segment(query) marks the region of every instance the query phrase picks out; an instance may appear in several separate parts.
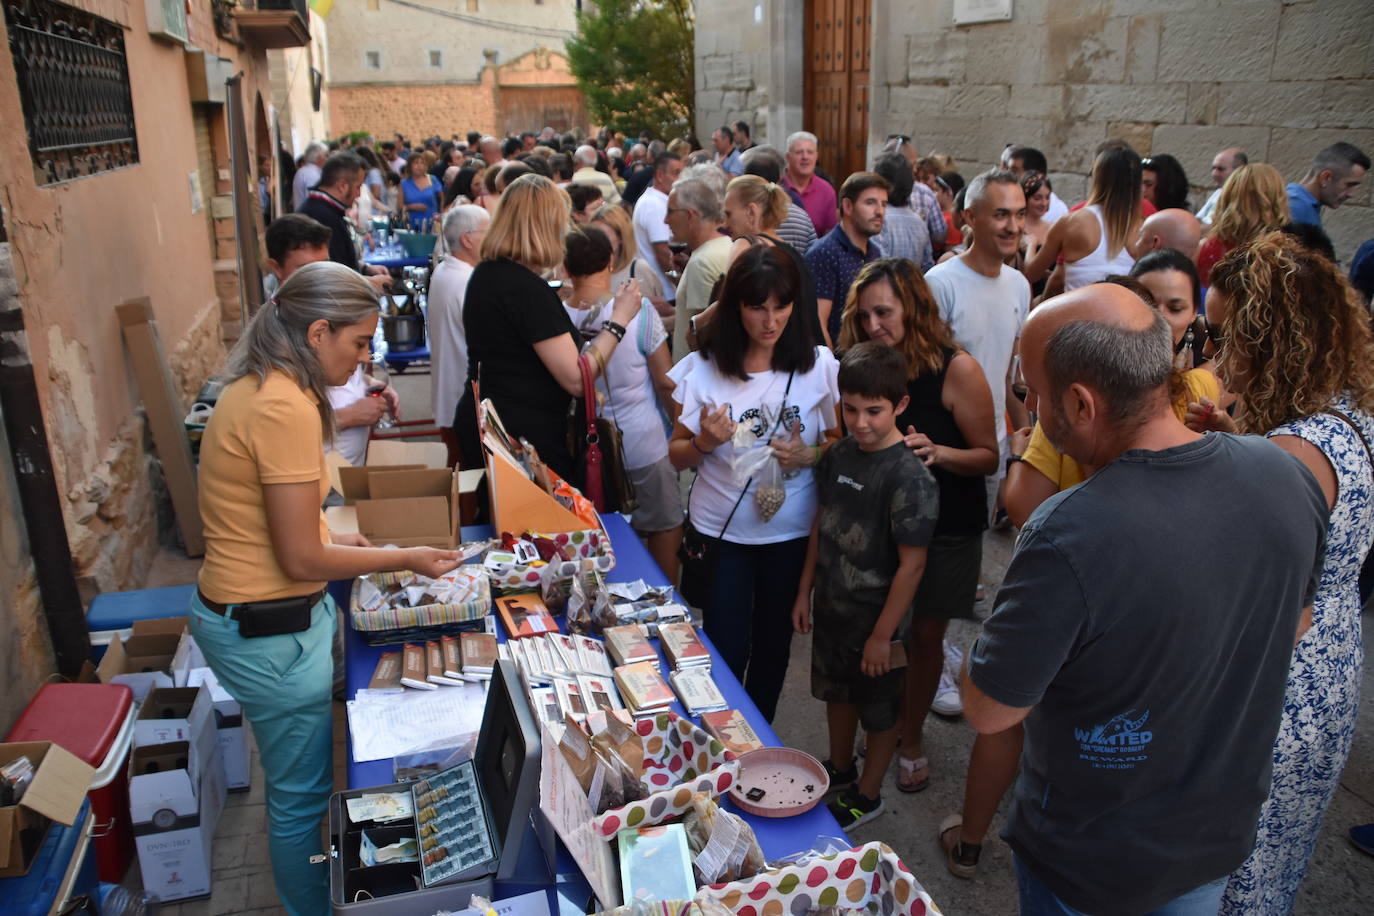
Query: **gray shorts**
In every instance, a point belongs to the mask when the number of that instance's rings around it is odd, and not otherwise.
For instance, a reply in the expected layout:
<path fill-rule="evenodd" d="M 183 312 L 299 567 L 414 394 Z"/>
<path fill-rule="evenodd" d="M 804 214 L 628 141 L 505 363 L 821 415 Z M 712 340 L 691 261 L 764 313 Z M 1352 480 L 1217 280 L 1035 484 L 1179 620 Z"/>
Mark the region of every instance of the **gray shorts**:
<path fill-rule="evenodd" d="M 650 534 L 675 529 L 683 524 L 684 515 L 677 471 L 665 457 L 655 463 L 641 468 L 629 470 L 629 475 L 635 487 L 638 505 L 630 517 L 631 528 L 642 534 Z"/>

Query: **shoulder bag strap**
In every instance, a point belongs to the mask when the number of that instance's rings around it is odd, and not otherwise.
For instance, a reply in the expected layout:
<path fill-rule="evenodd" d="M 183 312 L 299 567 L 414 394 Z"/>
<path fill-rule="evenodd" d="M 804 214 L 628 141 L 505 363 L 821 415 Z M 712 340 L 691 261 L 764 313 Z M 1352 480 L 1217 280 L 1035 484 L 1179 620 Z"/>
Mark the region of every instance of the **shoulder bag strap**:
<path fill-rule="evenodd" d="M 578 358 L 579 366 L 584 388 L 584 407 L 586 415 L 586 441 L 585 460 L 586 474 L 583 482 L 587 492 L 585 494 L 598 511 L 604 511 L 606 503 L 602 475 L 602 458 L 596 424 L 597 417 L 594 378 L 587 356 L 581 353 Z"/>
<path fill-rule="evenodd" d="M 1374 455 L 1369 442 L 1360 428 L 1349 415 L 1338 409 L 1327 406 L 1322 412 L 1338 417 L 1354 430 L 1362 444 L 1371 467 L 1371 473 L 1374 473 Z"/>
<path fill-rule="evenodd" d="M 717 538 L 722 541 L 728 528 L 754 479 L 752 476 L 746 483 L 730 512 Z M 791 371 L 789 375 L 780 408 L 768 440 L 770 441 L 777 432 L 786 409 L 786 401 L 796 371 Z"/>

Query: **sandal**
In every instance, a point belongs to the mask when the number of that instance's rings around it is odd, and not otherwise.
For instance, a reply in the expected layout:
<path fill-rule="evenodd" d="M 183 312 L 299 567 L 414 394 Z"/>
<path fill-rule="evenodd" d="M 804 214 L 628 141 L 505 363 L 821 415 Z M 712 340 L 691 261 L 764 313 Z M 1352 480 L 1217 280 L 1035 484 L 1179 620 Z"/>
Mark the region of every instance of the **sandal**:
<path fill-rule="evenodd" d="M 903 757 L 899 753 L 897 757 L 898 769 L 896 785 L 899 790 L 905 793 L 914 793 L 922 791 L 929 787 L 930 782 L 928 758 L 924 756 L 913 760 Z"/>
<path fill-rule="evenodd" d="M 981 851 L 981 845 L 961 842 L 962 814 L 953 814 L 944 819 L 939 827 L 938 840 L 946 856 L 947 867 L 952 875 L 965 879 L 973 879 L 976 874 L 977 866 Z"/>

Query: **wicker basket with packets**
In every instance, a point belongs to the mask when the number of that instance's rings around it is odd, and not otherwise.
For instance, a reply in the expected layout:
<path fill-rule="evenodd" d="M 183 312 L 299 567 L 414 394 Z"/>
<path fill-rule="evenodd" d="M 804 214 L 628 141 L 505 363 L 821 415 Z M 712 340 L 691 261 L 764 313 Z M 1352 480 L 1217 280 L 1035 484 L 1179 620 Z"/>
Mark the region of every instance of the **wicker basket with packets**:
<path fill-rule="evenodd" d="M 480 626 L 480 621 L 490 612 L 491 590 L 486 570 L 476 564 L 458 567 L 437 580 L 431 580 L 408 571 L 374 573 L 355 579 L 351 596 L 351 618 L 353 627 L 372 645 L 384 645 L 413 639 L 418 630 L 433 639 L 435 633 L 451 633 Z"/>

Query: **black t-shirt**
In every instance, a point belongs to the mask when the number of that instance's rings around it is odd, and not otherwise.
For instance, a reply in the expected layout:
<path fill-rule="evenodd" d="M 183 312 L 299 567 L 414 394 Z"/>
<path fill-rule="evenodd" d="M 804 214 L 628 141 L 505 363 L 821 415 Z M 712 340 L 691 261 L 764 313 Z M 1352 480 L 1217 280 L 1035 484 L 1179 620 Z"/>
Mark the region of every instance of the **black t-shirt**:
<path fill-rule="evenodd" d="M 359 269 L 357 254 L 344 215 L 345 209 L 334 202 L 311 195 L 303 202 L 299 212 L 314 219 L 331 230 L 328 248 L 330 260 L 355 270 Z"/>
<path fill-rule="evenodd" d="M 901 443 L 875 452 L 864 451 L 852 437 L 845 437 L 826 451 L 815 469 L 819 511 L 819 532 L 815 594 L 817 609 L 825 608 L 838 617 L 863 619 L 882 610 L 899 561 L 898 546 L 927 546 L 930 540 L 938 513 L 938 489 L 926 466 Z"/>
<path fill-rule="evenodd" d="M 561 475 L 569 478 L 574 470 L 566 442 L 566 418 L 572 399 L 545 366 L 534 349 L 534 344 L 566 333 L 576 347 L 575 328 L 557 295 L 541 277 L 510 259 L 482 261 L 474 270 L 465 297 L 463 317 L 468 349 L 470 378 L 480 379 L 481 396 L 493 401 L 507 430 L 514 436 L 523 436 L 536 446 L 542 458 Z"/>
<path fill-rule="evenodd" d="M 653 183 L 655 171 L 653 167 L 646 165 L 634 171 L 626 180 L 625 186 L 621 193 L 622 199 L 632 206 Z"/>
<path fill-rule="evenodd" d="M 1033 873 L 1070 907 L 1098 914 L 1140 914 L 1234 871 L 1252 851 L 1260 807 L 1269 792 L 1273 754 L 1300 611 L 1312 601 L 1321 574 L 1328 512 L 1321 488 L 1297 460 L 1263 438 L 1210 434 L 1194 442 L 1158 452 L 1130 450 L 1082 483 L 1042 503 L 1022 530 L 995 607 L 969 657 L 971 681 L 996 702 L 1029 708 L 1021 766 L 1003 835 Z"/>
<path fill-rule="evenodd" d="M 926 371 L 908 382 L 909 407 L 897 418 L 897 427 L 904 435 L 910 425 L 937 444 L 964 450 L 969 447 L 953 415 L 943 404 L 943 390 L 950 363 L 957 351 L 945 347 L 941 368 L 937 372 Z M 935 529 L 936 535 L 969 536 L 978 534 L 987 528 L 986 476 L 982 475 L 961 475 L 940 467 L 930 467 L 940 493 L 940 516 Z"/>

